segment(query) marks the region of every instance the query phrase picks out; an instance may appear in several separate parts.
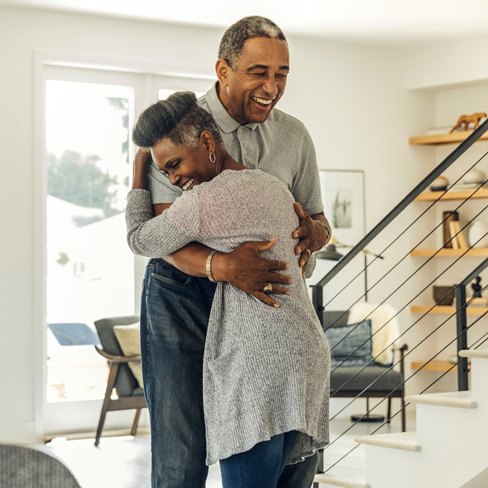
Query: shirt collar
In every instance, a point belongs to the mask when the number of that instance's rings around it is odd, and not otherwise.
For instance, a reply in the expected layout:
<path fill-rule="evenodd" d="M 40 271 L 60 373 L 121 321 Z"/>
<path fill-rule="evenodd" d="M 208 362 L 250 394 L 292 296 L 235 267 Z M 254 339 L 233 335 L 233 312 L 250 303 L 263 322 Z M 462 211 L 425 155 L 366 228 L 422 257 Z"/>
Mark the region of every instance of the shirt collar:
<path fill-rule="evenodd" d="M 217 93 L 217 81 L 207 93 L 205 97 L 211 113 L 215 121 L 223 132 L 227 134 L 233 132 L 242 125 L 232 117 L 227 111 L 220 100 Z M 256 123 L 249 123 L 244 126 L 254 131 L 258 124 Z"/>

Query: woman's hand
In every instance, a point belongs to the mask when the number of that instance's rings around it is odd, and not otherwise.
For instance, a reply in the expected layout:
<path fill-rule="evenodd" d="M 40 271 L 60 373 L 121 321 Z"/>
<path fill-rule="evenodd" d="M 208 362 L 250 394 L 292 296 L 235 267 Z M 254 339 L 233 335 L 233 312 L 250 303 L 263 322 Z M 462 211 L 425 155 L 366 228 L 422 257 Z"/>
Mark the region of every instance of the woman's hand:
<path fill-rule="evenodd" d="M 147 176 L 150 164 L 152 160 L 151 152 L 139 149 L 136 154 L 134 159 L 133 176 L 133 182 L 132 189 L 141 189 L 148 190 L 147 180 Z"/>
<path fill-rule="evenodd" d="M 300 204 L 297 201 L 294 205 L 295 210 L 300 220 L 300 225 L 298 229 L 292 233 L 293 238 L 299 238 L 300 240 L 295 249 L 295 253 L 300 256 L 299 265 L 302 269 L 302 276 L 305 277 L 306 266 L 311 253 L 321 248 L 327 244 L 330 236 L 328 236 L 324 226 L 317 222 L 301 208 Z M 313 217 L 322 217 L 326 224 L 325 219 L 322 214 Z"/>
<path fill-rule="evenodd" d="M 265 294 L 263 290 L 268 283 L 273 284 L 271 294 L 283 294 L 290 295 L 290 291 L 273 283 L 289 284 L 293 281 L 291 277 L 274 271 L 279 270 L 285 270 L 289 268 L 289 263 L 276 260 L 268 260 L 260 256 L 260 253 L 270 249 L 276 244 L 276 237 L 269 241 L 257 242 L 248 242 L 243 244 L 229 253 L 216 253 L 212 260 L 212 275 L 216 281 L 227 281 L 237 288 L 257 298 L 270 306 L 279 307 L 279 303 L 272 299 L 270 295 Z"/>

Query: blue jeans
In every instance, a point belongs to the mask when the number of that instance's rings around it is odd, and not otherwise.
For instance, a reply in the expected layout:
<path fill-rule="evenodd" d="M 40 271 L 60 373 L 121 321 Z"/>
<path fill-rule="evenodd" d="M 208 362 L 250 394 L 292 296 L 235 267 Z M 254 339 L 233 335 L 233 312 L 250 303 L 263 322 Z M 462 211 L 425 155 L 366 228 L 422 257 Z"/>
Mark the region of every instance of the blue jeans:
<path fill-rule="evenodd" d="M 196 278 L 183 273 L 161 259 L 150 259 L 145 274 L 141 305 L 141 353 L 145 395 L 150 416 L 152 459 L 152 488 L 204 488 L 208 470 L 205 463 L 206 451 L 202 388 L 203 358 L 208 321 L 216 286 L 206 278 Z M 310 488 L 318 463 L 318 456 L 316 455 L 299 464 L 286 467 L 278 483 L 278 488 Z"/>
<path fill-rule="evenodd" d="M 236 454 L 226 459 L 220 461 L 223 488 L 275 488 L 292 450 L 297 433 L 296 431 L 293 431 L 274 436 L 269 440 L 258 443 L 248 451 Z"/>

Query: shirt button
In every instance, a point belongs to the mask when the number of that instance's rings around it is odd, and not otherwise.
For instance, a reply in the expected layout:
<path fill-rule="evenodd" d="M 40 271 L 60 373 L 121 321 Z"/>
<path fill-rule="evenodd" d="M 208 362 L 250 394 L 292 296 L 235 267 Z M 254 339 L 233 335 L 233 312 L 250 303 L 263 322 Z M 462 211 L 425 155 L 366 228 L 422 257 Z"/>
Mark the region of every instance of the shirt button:
<path fill-rule="evenodd" d="M 239 131 L 239 133 L 242 133 L 243 132 L 243 128 L 240 128 Z"/>
<path fill-rule="evenodd" d="M 246 155 L 246 150 L 243 150 L 243 155 Z"/>

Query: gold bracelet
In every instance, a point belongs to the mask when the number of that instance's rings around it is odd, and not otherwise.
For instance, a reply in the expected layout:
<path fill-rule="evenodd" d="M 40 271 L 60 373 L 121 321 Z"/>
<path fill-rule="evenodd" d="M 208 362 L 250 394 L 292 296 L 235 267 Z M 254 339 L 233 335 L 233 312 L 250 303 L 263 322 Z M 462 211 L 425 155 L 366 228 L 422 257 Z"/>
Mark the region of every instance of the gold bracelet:
<path fill-rule="evenodd" d="M 328 242 L 332 234 L 332 232 L 330 228 L 323 222 L 314 219 L 314 222 L 316 222 L 323 226 L 325 228 L 326 232 L 326 243 Z M 325 245 L 313 251 L 313 253 L 315 253 L 323 249 L 323 248 Z"/>
<path fill-rule="evenodd" d="M 212 250 L 209 254 L 206 261 L 206 270 L 207 276 L 210 281 L 214 283 L 218 283 L 217 282 L 213 277 L 211 269 L 211 262 L 214 255 L 217 251 L 216 250 Z"/>

